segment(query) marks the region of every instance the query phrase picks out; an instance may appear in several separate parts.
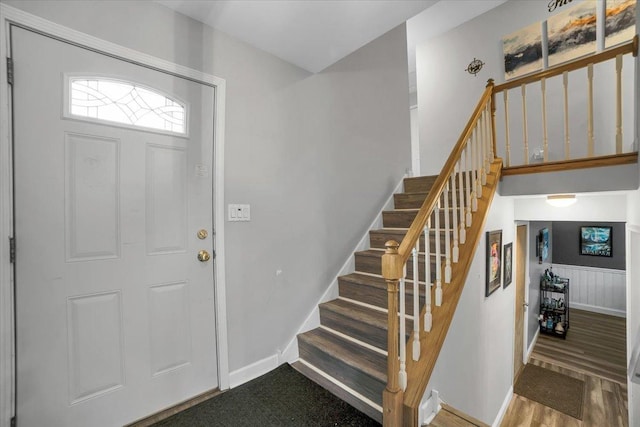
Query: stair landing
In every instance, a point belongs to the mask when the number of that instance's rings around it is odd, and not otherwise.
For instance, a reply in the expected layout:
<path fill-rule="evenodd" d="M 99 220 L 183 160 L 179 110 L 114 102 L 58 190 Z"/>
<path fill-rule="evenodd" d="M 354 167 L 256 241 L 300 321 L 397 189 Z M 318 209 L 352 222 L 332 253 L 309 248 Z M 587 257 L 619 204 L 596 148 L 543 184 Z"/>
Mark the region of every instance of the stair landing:
<path fill-rule="evenodd" d="M 457 410 L 446 404 L 442 404 L 442 408 L 428 426 L 433 427 L 470 427 L 474 426 L 479 427 L 488 427 L 490 426 L 462 412 Z"/>

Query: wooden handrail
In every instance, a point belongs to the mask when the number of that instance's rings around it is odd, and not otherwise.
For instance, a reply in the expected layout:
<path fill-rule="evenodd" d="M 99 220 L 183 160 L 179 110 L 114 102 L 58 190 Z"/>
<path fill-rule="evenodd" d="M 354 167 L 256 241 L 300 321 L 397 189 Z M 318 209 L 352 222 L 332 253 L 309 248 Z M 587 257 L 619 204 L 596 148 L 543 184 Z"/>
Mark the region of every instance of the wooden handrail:
<path fill-rule="evenodd" d="M 563 74 L 566 71 L 573 71 L 587 66 L 590 64 L 594 64 L 606 61 L 614 58 L 618 55 L 631 53 L 636 57 L 638 53 L 638 35 L 635 35 L 633 39 L 626 43 L 583 58 L 581 58 L 535 73 L 497 85 L 493 88 L 494 94 L 523 85 L 539 81 L 543 78 L 548 78 Z"/>
<path fill-rule="evenodd" d="M 474 127 L 486 105 L 490 100 L 494 88 L 493 79 L 489 79 L 486 88 L 477 105 L 473 113 L 436 180 L 430 190 L 428 195 L 415 218 L 405 237 L 401 243 L 398 252 L 400 265 L 404 265 L 407 261 L 417 241 L 420 237 L 423 231 L 428 219 L 438 200 L 464 149 Z"/>

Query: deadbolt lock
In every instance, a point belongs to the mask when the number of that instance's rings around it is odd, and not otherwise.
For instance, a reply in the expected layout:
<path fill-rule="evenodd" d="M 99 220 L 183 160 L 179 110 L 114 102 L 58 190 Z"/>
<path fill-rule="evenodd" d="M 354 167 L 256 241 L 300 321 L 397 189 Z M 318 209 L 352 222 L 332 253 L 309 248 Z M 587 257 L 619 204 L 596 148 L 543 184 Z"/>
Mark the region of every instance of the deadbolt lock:
<path fill-rule="evenodd" d="M 200 240 L 203 240 L 207 238 L 208 237 L 208 233 L 207 230 L 203 229 L 202 229 L 198 231 L 197 236 Z"/>
<path fill-rule="evenodd" d="M 209 260 L 210 260 L 210 254 L 205 250 L 200 250 L 198 253 L 198 260 L 201 262 L 205 262 Z"/>

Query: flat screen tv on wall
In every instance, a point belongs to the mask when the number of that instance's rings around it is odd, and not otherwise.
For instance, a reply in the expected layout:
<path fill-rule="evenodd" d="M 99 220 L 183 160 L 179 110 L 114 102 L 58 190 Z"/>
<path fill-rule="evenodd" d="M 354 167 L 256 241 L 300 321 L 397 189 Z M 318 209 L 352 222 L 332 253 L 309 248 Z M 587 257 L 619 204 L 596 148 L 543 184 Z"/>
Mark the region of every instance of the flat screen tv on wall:
<path fill-rule="evenodd" d="M 612 257 L 612 227 L 608 226 L 580 226 L 580 250 L 581 255 L 599 256 Z"/>

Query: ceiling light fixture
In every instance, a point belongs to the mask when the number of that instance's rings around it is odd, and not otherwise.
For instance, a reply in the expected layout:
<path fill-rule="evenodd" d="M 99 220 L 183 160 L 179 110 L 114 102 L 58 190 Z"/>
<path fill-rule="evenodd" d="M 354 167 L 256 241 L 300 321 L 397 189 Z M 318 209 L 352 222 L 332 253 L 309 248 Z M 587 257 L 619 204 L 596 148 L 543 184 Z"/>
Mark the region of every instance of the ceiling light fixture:
<path fill-rule="evenodd" d="M 575 195 L 571 194 L 561 194 L 559 195 L 551 195 L 547 196 L 546 202 L 552 206 L 557 207 L 567 207 L 573 205 L 577 200 Z"/>

